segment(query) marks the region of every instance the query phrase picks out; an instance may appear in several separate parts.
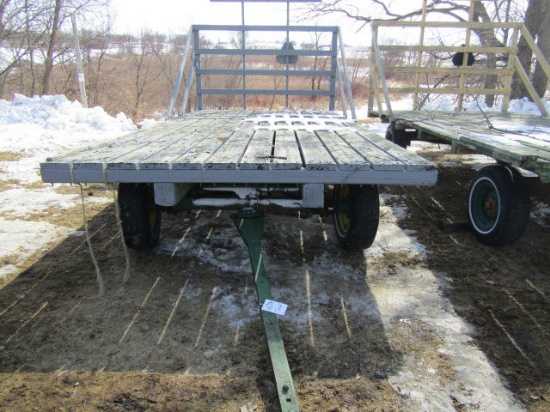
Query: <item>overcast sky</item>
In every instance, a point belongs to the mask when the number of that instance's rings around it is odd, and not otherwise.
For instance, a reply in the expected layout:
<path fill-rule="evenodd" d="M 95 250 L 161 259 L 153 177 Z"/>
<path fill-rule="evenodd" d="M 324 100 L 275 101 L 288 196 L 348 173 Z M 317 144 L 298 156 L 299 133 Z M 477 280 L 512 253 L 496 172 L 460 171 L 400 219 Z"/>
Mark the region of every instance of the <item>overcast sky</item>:
<path fill-rule="evenodd" d="M 127 33 L 138 34 L 144 31 L 149 31 L 167 34 L 186 34 L 191 24 L 241 24 L 241 2 L 213 2 L 206 0 L 111 0 L 116 17 L 114 30 L 118 33 Z M 358 23 L 340 14 L 334 14 L 317 21 L 298 22 L 306 5 L 302 3 L 295 3 L 290 6 L 291 24 L 317 25 L 336 25 L 342 27 L 344 43 L 360 46 L 370 46 L 370 31 L 368 26 L 357 32 L 360 27 Z M 286 2 L 277 3 L 271 2 L 252 3 L 248 2 L 245 5 L 245 24 L 272 25 L 285 25 L 287 17 L 286 12 Z M 421 7 L 421 0 L 391 0 L 391 4 L 398 7 L 403 13 Z M 398 29 L 393 33 L 389 33 L 390 37 L 401 38 L 405 36 L 408 40 L 417 40 L 418 34 L 414 35 L 412 39 L 410 34 Z M 447 33 L 447 38 L 437 39 L 453 44 L 457 42 L 463 42 L 463 39 Z M 347 0 L 348 3 L 356 3 L 365 8 L 365 0 Z M 308 39 L 300 38 L 295 40 L 299 43 Z"/>
<path fill-rule="evenodd" d="M 115 28 L 116 32 L 129 32 L 136 33 L 145 29 L 168 33 L 185 33 L 191 24 L 241 24 L 241 2 L 210 2 L 210 0 L 161 0 L 147 1 L 125 0 L 112 0 L 112 5 L 117 14 Z M 245 3 L 245 24 L 267 24 L 282 25 L 286 24 L 286 3 L 263 3 L 257 4 Z M 304 5 L 291 5 L 291 20 L 299 17 L 298 7 L 304 7 Z M 331 19 L 336 25 L 336 21 L 342 19 L 335 16 Z"/>

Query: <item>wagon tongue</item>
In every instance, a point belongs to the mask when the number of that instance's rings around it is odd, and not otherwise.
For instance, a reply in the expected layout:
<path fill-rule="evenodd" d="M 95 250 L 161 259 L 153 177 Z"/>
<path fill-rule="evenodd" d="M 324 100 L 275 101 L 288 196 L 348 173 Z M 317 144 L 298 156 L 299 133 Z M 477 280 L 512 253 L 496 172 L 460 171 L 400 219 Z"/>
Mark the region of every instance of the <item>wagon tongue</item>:
<path fill-rule="evenodd" d="M 299 411 L 298 402 L 288 361 L 276 314 L 260 309 L 260 314 L 266 336 L 276 383 L 279 400 L 282 412 Z M 257 297 L 261 308 L 265 301 L 272 299 L 264 264 L 260 245 L 264 229 L 264 215 L 252 209 L 247 208 L 233 215 L 232 219 L 240 234 L 248 248 L 249 255 L 253 272 Z"/>

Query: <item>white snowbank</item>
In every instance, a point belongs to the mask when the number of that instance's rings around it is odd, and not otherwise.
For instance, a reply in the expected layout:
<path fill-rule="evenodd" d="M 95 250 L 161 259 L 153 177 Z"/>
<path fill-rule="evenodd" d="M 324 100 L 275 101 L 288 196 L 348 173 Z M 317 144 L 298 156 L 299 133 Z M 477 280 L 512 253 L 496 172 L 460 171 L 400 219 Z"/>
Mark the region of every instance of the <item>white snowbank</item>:
<path fill-rule="evenodd" d="M 46 211 L 51 208 L 60 211 L 79 205 L 81 198 L 77 195 L 61 195 L 55 192 L 52 187 L 30 188 L 26 186 L 40 181 L 39 164 L 47 158 L 85 146 L 95 145 L 102 141 L 115 138 L 137 128 L 131 120 L 121 113 L 115 117 L 109 115 L 100 107 L 85 109 L 77 102 L 71 102 L 63 95 L 36 97 L 30 98 L 17 94 L 12 101 L 0 100 L 0 152 L 8 152 L 12 154 L 5 158 L 24 156 L 18 160 L 8 160 L 0 161 L 0 179 L 5 182 L 9 181 L 8 189 L 0 192 L 0 216 L 9 219 L 0 219 L 0 258 L 16 254 L 18 263 L 23 263 L 26 258 L 49 243 L 61 239 L 70 233 L 71 229 L 59 227 L 47 223 L 26 220 L 33 214 Z M 19 270 L 13 263 L 0 268 L 0 276 L 15 273 Z M 112 200 L 94 197 L 92 202 L 107 202 Z"/>
<path fill-rule="evenodd" d="M 64 151 L 116 137 L 122 133 L 134 130 L 136 126 L 122 113 L 114 117 L 110 116 L 100 107 L 84 109 L 79 102 L 71 102 L 63 95 L 36 97 L 30 98 L 20 95 L 16 95 L 13 101 L 0 100 L 0 132 L 2 136 L 0 143 L 0 151 L 7 151 L 36 156 L 58 154 Z"/>

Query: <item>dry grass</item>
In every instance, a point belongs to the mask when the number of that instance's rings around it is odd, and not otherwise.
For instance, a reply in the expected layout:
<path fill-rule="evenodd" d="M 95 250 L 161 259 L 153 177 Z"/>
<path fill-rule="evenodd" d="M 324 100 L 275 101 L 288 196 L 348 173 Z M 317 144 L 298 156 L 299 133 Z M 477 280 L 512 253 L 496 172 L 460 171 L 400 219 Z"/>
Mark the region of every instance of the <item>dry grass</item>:
<path fill-rule="evenodd" d="M 62 208 L 52 207 L 37 213 L 27 214 L 24 217 L 20 216 L 14 217 L 4 216 L 4 219 L 9 220 L 37 221 L 46 222 L 58 227 L 64 227 L 77 228 L 83 226 L 82 207 L 80 204 L 69 208 Z M 86 202 L 86 217 L 91 218 L 104 210 L 108 207 L 109 203 L 96 203 Z"/>
<path fill-rule="evenodd" d="M 56 193 L 64 195 L 71 195 L 78 196 L 78 201 L 74 206 L 67 208 L 63 208 L 55 206 L 46 209 L 36 213 L 28 213 L 23 216 L 10 215 L 10 210 L 5 210 L 4 219 L 9 220 L 39 221 L 49 223 L 61 227 L 79 228 L 83 225 L 82 212 L 82 207 L 80 199 L 80 190 L 79 186 L 62 185 L 55 188 Z M 111 203 L 112 195 L 105 186 L 97 185 L 84 188 L 84 200 L 86 211 L 86 216 L 90 219 L 107 208 Z M 94 198 L 101 198 L 102 200 L 96 202 Z M 26 185 L 25 188 L 30 188 Z"/>
<path fill-rule="evenodd" d="M 5 180 L 0 180 L 0 192 L 7 191 L 5 190 L 10 190 L 15 188 L 19 185 L 19 181 L 15 179 L 9 179 Z"/>
<path fill-rule="evenodd" d="M 100 183 L 96 184 L 92 183 L 93 184 L 86 184 L 82 186 L 83 191 L 86 196 L 96 196 L 107 197 L 112 198 L 112 193 L 113 188 L 106 185 Z M 54 186 L 54 191 L 59 194 L 76 194 L 80 195 L 80 185 L 62 184 L 58 184 Z"/>
<path fill-rule="evenodd" d="M 30 156 L 21 153 L 6 151 L 0 151 L 0 161 L 17 161 Z"/>

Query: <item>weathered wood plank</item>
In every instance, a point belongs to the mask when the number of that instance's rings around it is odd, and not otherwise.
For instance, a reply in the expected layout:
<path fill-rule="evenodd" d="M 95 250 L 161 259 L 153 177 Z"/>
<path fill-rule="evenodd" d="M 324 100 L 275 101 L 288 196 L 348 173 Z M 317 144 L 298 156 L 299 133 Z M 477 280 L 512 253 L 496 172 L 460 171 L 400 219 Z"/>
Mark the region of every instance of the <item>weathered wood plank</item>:
<path fill-rule="evenodd" d="M 80 163 L 85 163 L 89 161 L 104 162 L 126 156 L 130 156 L 132 152 L 141 148 L 157 140 L 182 133 L 188 128 L 198 121 L 198 119 L 192 119 L 191 121 L 185 122 L 168 121 L 143 130 L 139 130 L 92 148 L 81 149 L 63 156 L 65 162 L 77 161 Z"/>
<path fill-rule="evenodd" d="M 443 138 L 453 144 L 462 146 L 500 161 L 532 171 L 538 174 L 544 182 L 550 179 L 547 167 L 550 162 L 550 119 L 540 116 L 533 116 L 514 113 L 504 113 L 488 112 L 484 113 L 472 112 L 461 113 L 400 111 L 395 114 L 398 121 L 423 131 Z"/>
<path fill-rule="evenodd" d="M 326 130 L 318 130 L 316 133 L 320 140 L 338 165 L 339 170 L 344 170 L 348 171 L 355 170 L 368 170 L 372 169 L 371 164 L 366 158 L 362 156 L 337 134 Z"/>
<path fill-rule="evenodd" d="M 176 156 L 173 156 L 170 162 L 173 169 L 202 169 L 203 165 L 212 154 L 234 133 L 235 127 L 234 121 L 230 121 L 225 123 L 220 127 L 212 131 L 205 137 L 196 139 L 196 144 L 179 156 L 177 156 L 178 152 L 177 151 L 178 147 L 176 144 Z"/>
<path fill-rule="evenodd" d="M 363 127 L 356 125 L 358 126 L 354 126 L 358 135 L 367 140 L 370 144 L 378 147 L 402 164 L 405 170 L 426 170 L 435 169 L 436 167 L 432 162 L 420 157 L 414 153 L 406 150 L 394 144 L 382 137 L 374 133 Z"/>
<path fill-rule="evenodd" d="M 169 169 L 169 162 L 150 160 L 162 158 L 165 154 L 169 153 L 171 157 L 175 156 L 175 148 L 179 146 L 179 150 L 187 151 L 197 144 L 202 135 L 202 131 L 208 123 L 208 120 L 202 119 L 185 128 L 174 131 L 169 130 L 164 134 L 153 135 L 154 138 L 137 146 L 122 148 L 121 152 L 114 152 L 112 156 L 104 160 L 108 168 L 121 169 L 134 169 L 147 168 L 149 163 L 161 169 Z"/>
<path fill-rule="evenodd" d="M 337 133 L 352 147 L 366 157 L 371 164 L 372 170 L 405 170 L 405 164 L 386 151 L 375 145 L 370 141 L 358 134 L 353 130 L 342 130 Z"/>
<path fill-rule="evenodd" d="M 255 132 L 252 121 L 246 121 L 223 143 L 213 155 L 209 157 L 204 166 L 205 169 L 219 169 L 232 170 L 236 169 L 250 142 Z"/>
<path fill-rule="evenodd" d="M 534 160 L 539 157 L 536 151 L 520 145 L 511 142 L 509 143 L 502 142 L 501 139 L 497 139 L 493 140 L 488 138 L 489 136 L 483 135 L 482 136 L 472 134 L 468 136 L 462 136 L 459 140 L 460 144 L 464 145 L 478 152 L 502 161 L 520 166 L 527 160 Z"/>
<path fill-rule="evenodd" d="M 468 121 L 469 119 L 464 116 L 457 116 L 463 119 L 461 122 L 447 118 L 437 118 L 433 120 L 435 123 L 429 125 L 423 122 L 414 122 L 415 125 L 433 133 L 444 134 L 453 141 L 475 150 L 477 146 L 484 154 L 491 153 L 495 155 L 501 155 L 508 159 L 515 159 L 519 162 L 523 157 L 544 156 L 544 152 L 550 151 L 550 141 L 547 143 L 544 135 L 539 134 L 538 138 L 517 132 L 517 127 L 508 131 L 505 129 L 506 125 L 501 123 L 497 129 L 496 125 L 493 129 L 488 128 L 484 120 Z M 509 126 L 514 126 L 511 122 Z"/>
<path fill-rule="evenodd" d="M 261 129 L 256 131 L 249 144 L 239 165 L 239 169 L 247 170 L 251 169 L 258 170 L 270 170 L 270 160 L 273 154 L 273 146 L 274 130 Z"/>
<path fill-rule="evenodd" d="M 296 133 L 304 160 L 306 170 L 336 170 L 337 166 L 335 161 L 314 132 L 306 130 L 297 130 Z"/>
<path fill-rule="evenodd" d="M 272 170 L 279 170 L 284 169 L 288 170 L 293 169 L 302 169 L 303 164 L 299 148 L 294 131 L 290 130 L 281 130 L 275 130 L 273 155 L 271 159 Z"/>
<path fill-rule="evenodd" d="M 168 162 L 160 162 L 152 160 L 161 157 L 167 153 L 174 154 L 175 147 L 184 147 L 188 150 L 196 144 L 201 136 L 202 131 L 208 123 L 207 119 L 203 119 L 184 129 L 179 129 L 173 132 L 162 135 L 156 135 L 147 143 L 128 153 L 115 157 L 107 159 L 110 168 L 117 164 L 119 168 L 124 164 L 129 165 L 132 169 L 131 165 L 135 165 L 135 168 L 142 168 L 151 163 L 159 165 L 163 163 L 167 163 L 161 168 L 168 168 Z"/>

